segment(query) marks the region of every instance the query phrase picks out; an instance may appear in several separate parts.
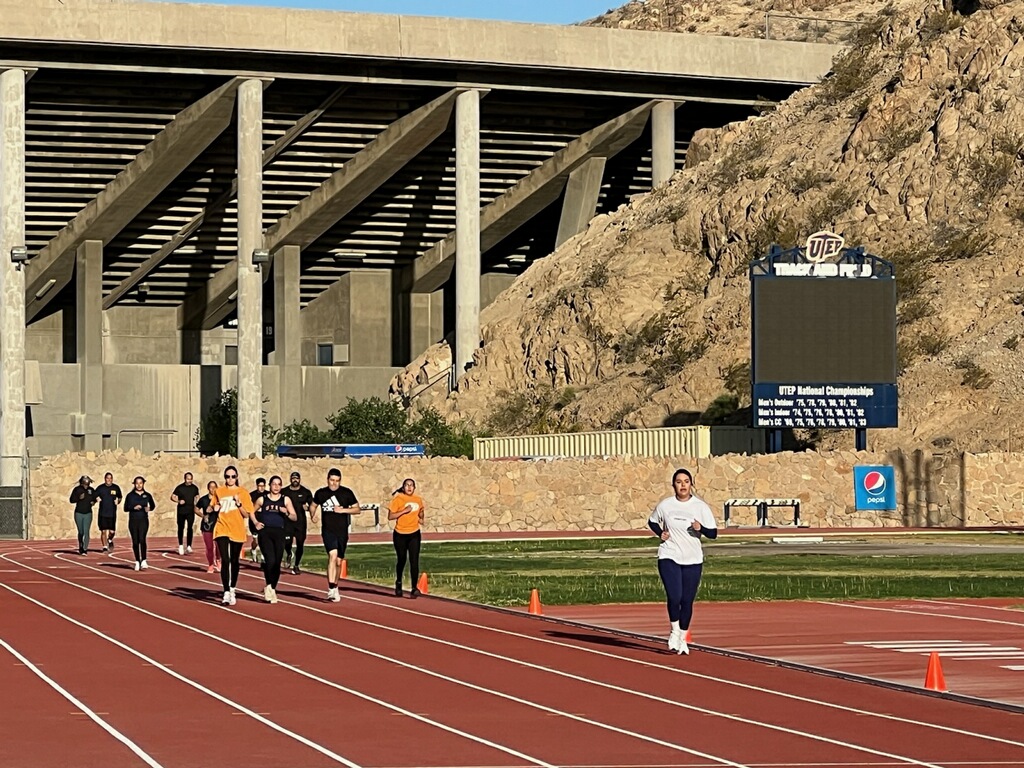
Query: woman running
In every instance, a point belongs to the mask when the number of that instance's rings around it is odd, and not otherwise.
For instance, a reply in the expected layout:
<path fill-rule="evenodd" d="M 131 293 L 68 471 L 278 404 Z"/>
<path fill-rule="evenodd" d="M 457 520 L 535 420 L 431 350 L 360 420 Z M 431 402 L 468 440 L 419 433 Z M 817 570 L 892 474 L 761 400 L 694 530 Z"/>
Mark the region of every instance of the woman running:
<path fill-rule="evenodd" d="M 228 466 L 224 473 L 225 485 L 218 488 L 217 495 L 220 505 L 213 533 L 214 540 L 217 546 L 221 563 L 221 579 L 224 590 L 222 603 L 226 605 L 235 605 L 236 601 L 235 593 L 240 567 L 240 555 L 247 537 L 246 522 L 253 519 L 253 508 L 250 495 L 245 489 L 238 485 L 238 472 L 236 466 Z"/>
<path fill-rule="evenodd" d="M 668 648 L 678 654 L 689 654 L 686 636 L 692 616 L 693 606 L 701 579 L 703 558 L 700 535 L 712 539 L 717 538 L 717 527 L 709 506 L 701 499 L 693 495 L 693 477 L 687 469 L 678 469 L 671 478 L 674 494 L 660 502 L 649 518 L 649 527 L 661 541 L 658 551 L 658 569 L 665 588 L 671 629 L 668 641 Z"/>
<path fill-rule="evenodd" d="M 393 542 L 397 557 L 395 596 L 403 597 L 402 585 L 407 556 L 409 564 L 412 589 L 410 593 L 411 598 L 417 598 L 421 593 L 417 586 L 419 574 L 419 557 L 421 541 L 421 528 L 424 518 L 424 501 L 416 492 L 416 485 L 414 479 L 408 478 L 403 481 L 402 487 L 394 492 L 389 508 L 388 519 L 394 521 Z"/>
<path fill-rule="evenodd" d="M 135 561 L 135 571 L 147 569 L 147 539 L 149 527 L 149 513 L 155 509 L 155 498 L 144 488 L 145 480 L 142 476 L 136 476 L 133 481 L 133 489 L 125 496 L 124 507 L 128 514 L 128 525 Z"/>
<path fill-rule="evenodd" d="M 281 494 L 282 478 L 275 475 L 270 478 L 270 490 L 258 498 L 255 505 L 255 526 L 258 532 L 258 545 L 263 558 L 263 566 L 265 581 L 264 597 L 268 603 L 277 603 L 276 587 L 280 577 L 284 551 L 285 528 L 286 520 L 294 521 L 298 518 L 289 498 Z"/>
<path fill-rule="evenodd" d="M 88 551 L 93 514 L 93 505 L 98 501 L 98 497 L 91 485 L 92 479 L 84 474 L 80 479 L 78 485 L 72 489 L 69 498 L 69 503 L 74 504 L 74 516 L 78 538 L 78 555 L 86 555 Z"/>
<path fill-rule="evenodd" d="M 220 506 L 219 499 L 217 494 L 218 486 L 217 481 L 210 481 L 207 486 L 207 493 L 196 501 L 196 509 L 201 514 L 200 528 L 205 547 L 208 564 L 207 573 L 220 572 L 220 562 L 216 546 L 214 542 L 214 531 Z"/>

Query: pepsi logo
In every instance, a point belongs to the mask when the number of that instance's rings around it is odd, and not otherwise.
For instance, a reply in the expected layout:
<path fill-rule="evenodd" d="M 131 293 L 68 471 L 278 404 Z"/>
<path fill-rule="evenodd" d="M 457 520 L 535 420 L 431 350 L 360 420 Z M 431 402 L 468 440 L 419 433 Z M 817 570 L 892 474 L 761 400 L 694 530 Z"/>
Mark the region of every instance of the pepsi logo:
<path fill-rule="evenodd" d="M 885 492 L 886 486 L 886 480 L 883 474 L 877 471 L 870 471 L 864 476 L 863 483 L 864 489 L 870 496 L 880 496 Z"/>

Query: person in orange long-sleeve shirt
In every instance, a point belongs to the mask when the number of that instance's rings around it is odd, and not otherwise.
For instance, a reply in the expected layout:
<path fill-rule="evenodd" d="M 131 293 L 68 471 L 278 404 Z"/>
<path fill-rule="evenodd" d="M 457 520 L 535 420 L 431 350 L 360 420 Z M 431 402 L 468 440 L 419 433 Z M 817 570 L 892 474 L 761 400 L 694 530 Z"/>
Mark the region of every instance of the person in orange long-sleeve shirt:
<path fill-rule="evenodd" d="M 222 603 L 226 605 L 236 605 L 235 593 L 240 567 L 240 558 L 242 549 L 247 537 L 247 520 L 255 521 L 253 505 L 249 493 L 238 484 L 238 469 L 234 466 L 228 466 L 224 472 L 225 484 L 216 490 L 217 502 L 220 506 L 213 534 L 221 560 L 221 578 L 224 591 Z"/>
<path fill-rule="evenodd" d="M 421 593 L 417 586 L 419 574 L 419 558 L 421 539 L 421 526 L 424 519 L 424 501 L 416 492 L 416 484 L 412 478 L 406 478 L 400 489 L 396 490 L 390 503 L 388 519 L 394 522 L 393 541 L 397 558 L 395 596 L 403 597 L 402 584 L 407 557 L 409 564 L 412 588 L 410 594 L 411 599 L 418 597 Z"/>

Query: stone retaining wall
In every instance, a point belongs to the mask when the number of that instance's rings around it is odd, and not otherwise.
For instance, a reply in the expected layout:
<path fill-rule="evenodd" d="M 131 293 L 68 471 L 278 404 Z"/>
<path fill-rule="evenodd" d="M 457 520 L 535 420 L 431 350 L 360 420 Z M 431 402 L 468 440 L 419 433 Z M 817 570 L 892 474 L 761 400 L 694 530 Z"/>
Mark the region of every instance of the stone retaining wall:
<path fill-rule="evenodd" d="M 721 524 L 723 502 L 729 497 L 797 497 L 802 503 L 802 522 L 815 527 L 846 527 L 924 525 L 1020 525 L 1024 519 L 1024 454 L 959 455 L 942 473 L 905 456 L 850 452 L 715 456 L 698 461 L 622 457 L 603 460 L 475 461 L 441 458 L 380 458 L 341 461 L 264 459 L 235 460 L 224 457 L 195 458 L 176 455 L 143 455 L 133 451 L 59 455 L 47 459 L 30 474 L 30 537 L 38 539 L 67 538 L 75 536 L 69 494 L 81 474 L 89 474 L 97 484 L 108 470 L 126 493 L 136 473 L 144 476 L 159 505 L 150 529 L 153 536 L 173 535 L 176 517 L 168 495 L 188 470 L 202 488 L 209 479 L 221 479 L 225 465 L 238 465 L 244 487 L 252 488 L 256 476 L 287 475 L 295 468 L 302 472 L 304 483 L 313 490 L 323 485 L 328 467 L 339 466 L 361 502 L 385 504 L 405 476 L 415 477 L 428 505 L 427 531 L 621 530 L 642 529 L 653 504 L 670 493 L 670 477 L 675 466 L 685 466 L 695 473 L 698 493 L 707 500 Z M 852 471 L 854 464 L 896 464 L 901 508 L 891 512 L 857 512 L 853 510 Z M 754 509 L 744 508 L 733 510 L 733 523 L 753 525 Z M 791 522 L 789 509 L 771 510 L 772 524 Z M 373 530 L 372 514 L 364 514 L 353 530 Z M 966 479 L 966 488 L 949 488 L 961 475 Z M 966 499 L 966 521 L 959 499 Z"/>

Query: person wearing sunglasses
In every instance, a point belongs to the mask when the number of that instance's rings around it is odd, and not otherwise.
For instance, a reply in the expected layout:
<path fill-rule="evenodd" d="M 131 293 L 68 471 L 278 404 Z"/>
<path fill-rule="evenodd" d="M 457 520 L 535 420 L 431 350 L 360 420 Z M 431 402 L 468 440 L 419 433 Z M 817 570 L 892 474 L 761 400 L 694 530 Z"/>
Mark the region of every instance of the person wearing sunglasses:
<path fill-rule="evenodd" d="M 235 593 L 240 567 L 240 558 L 242 549 L 247 538 L 247 522 L 255 520 L 253 506 L 249 492 L 240 486 L 237 468 L 233 465 L 227 467 L 224 472 L 224 485 L 217 490 L 217 497 L 220 505 L 214 530 L 214 540 L 217 546 L 221 564 L 221 579 L 224 590 L 222 603 L 226 605 L 235 605 L 236 601 Z"/>

